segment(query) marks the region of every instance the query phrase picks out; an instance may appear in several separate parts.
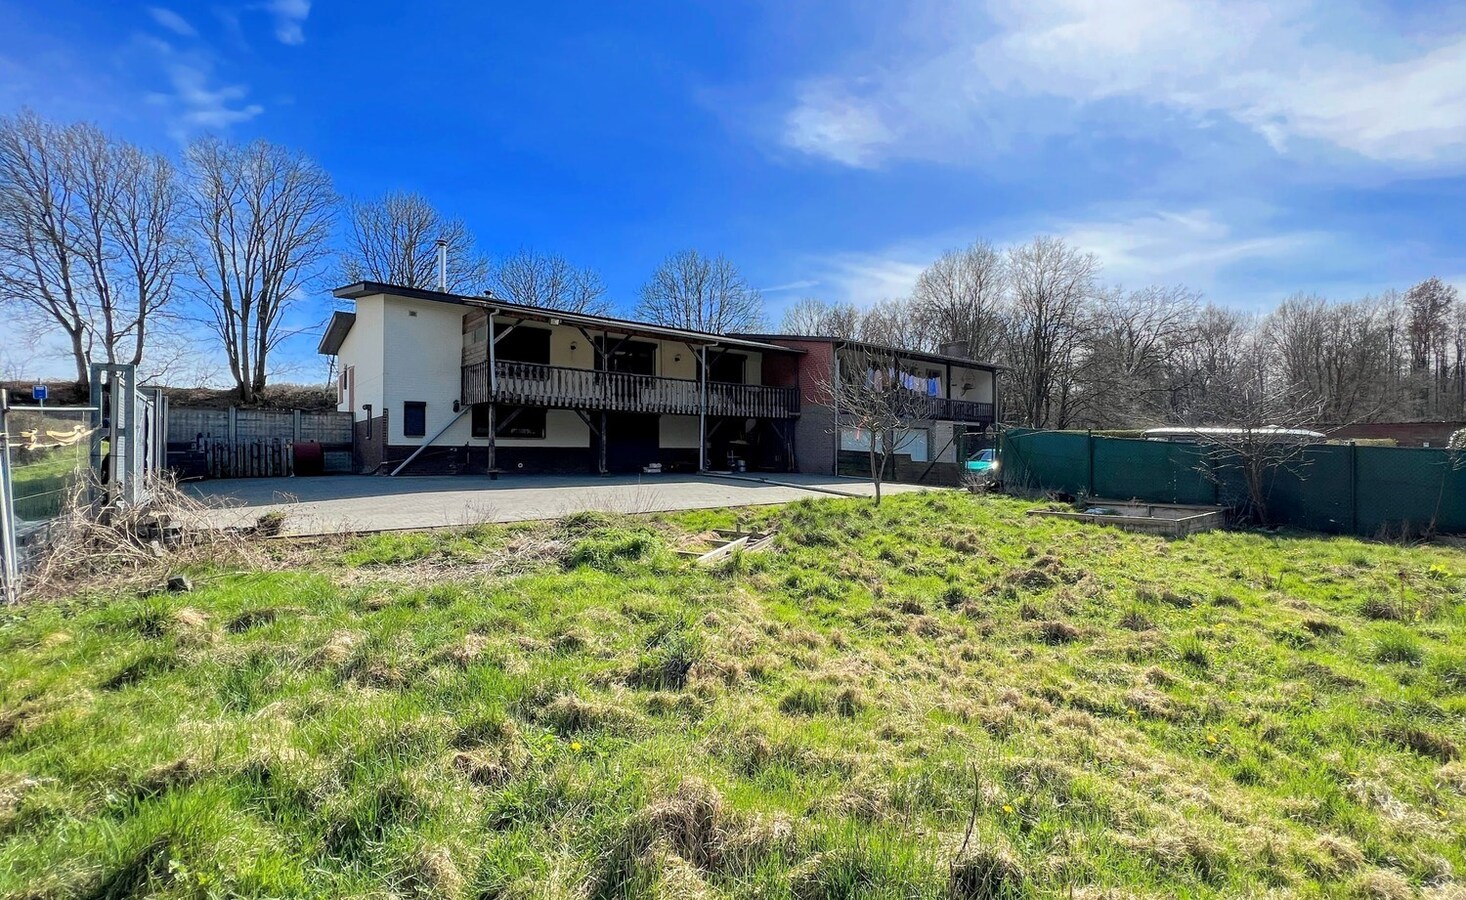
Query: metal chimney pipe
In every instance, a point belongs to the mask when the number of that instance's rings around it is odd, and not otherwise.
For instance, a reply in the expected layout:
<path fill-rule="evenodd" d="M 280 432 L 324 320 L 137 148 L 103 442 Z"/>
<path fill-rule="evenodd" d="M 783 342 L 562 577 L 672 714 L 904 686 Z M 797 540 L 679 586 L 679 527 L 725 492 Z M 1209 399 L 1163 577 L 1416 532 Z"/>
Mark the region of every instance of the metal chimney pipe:
<path fill-rule="evenodd" d="M 438 273 L 437 290 L 447 292 L 447 262 L 448 242 L 442 238 L 438 238 L 436 243 L 438 262 Z"/>

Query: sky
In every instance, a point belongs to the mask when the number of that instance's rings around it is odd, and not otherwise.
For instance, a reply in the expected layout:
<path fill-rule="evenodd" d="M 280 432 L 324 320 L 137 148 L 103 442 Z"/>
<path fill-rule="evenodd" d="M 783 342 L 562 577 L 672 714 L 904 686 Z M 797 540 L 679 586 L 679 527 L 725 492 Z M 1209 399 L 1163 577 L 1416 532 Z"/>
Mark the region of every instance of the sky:
<path fill-rule="evenodd" d="M 55 120 L 91 120 L 129 140 L 170 152 L 203 133 L 277 141 L 313 155 L 349 197 L 412 189 L 468 223 L 489 255 L 530 247 L 600 269 L 615 300 L 629 309 L 650 272 L 666 254 L 689 247 L 729 256 L 764 294 L 770 321 L 803 296 L 865 304 L 907 294 L 919 270 L 942 251 L 982 238 L 1001 245 L 1056 234 L 1097 255 L 1108 281 L 1125 287 L 1184 283 L 1222 305 L 1261 310 L 1300 290 L 1346 300 L 1438 276 L 1466 285 L 1466 3 L 1333 0 L 975 0 L 910 4 L 809 2 L 474 3 L 317 0 L 0 3 L 0 115 L 28 106 Z M 323 284 L 296 319 L 311 322 L 331 305 Z M 314 342 L 303 337 L 288 351 L 309 364 Z"/>

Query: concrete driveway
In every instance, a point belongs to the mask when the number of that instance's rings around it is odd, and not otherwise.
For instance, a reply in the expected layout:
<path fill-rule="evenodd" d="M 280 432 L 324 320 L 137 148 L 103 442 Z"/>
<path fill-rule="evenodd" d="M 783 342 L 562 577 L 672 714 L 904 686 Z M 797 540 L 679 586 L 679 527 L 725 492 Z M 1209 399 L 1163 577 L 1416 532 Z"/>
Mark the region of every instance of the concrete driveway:
<path fill-rule="evenodd" d="M 685 509 L 732 507 L 783 503 L 810 497 L 871 496 L 873 486 L 857 479 L 792 474 L 761 476 L 668 475 L 648 476 L 546 476 L 512 475 L 495 480 L 479 476 L 406 477 L 340 476 L 209 480 L 190 484 L 187 489 L 210 505 L 205 524 L 215 527 L 250 526 L 263 514 L 277 510 L 285 515 L 283 532 L 295 536 L 459 526 L 487 522 L 510 522 L 553 518 L 587 510 L 632 514 Z M 883 487 L 888 494 L 926 489 L 918 486 L 890 484 Z"/>

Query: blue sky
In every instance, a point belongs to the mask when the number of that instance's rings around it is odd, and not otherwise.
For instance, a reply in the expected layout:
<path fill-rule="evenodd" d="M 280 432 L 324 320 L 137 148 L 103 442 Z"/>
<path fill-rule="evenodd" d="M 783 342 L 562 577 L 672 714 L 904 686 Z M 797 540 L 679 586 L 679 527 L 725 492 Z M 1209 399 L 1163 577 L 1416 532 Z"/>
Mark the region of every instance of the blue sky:
<path fill-rule="evenodd" d="M 489 254 L 531 246 L 601 269 L 615 297 L 626 305 L 663 255 L 688 246 L 729 255 L 765 293 L 771 320 L 801 295 L 865 303 L 905 293 L 919 268 L 942 250 L 981 237 L 1003 244 L 1043 233 L 1063 235 L 1099 255 L 1109 280 L 1129 286 L 1184 282 L 1224 305 L 1261 309 L 1300 289 L 1346 299 L 1439 275 L 1466 287 L 1466 4 L 1284 0 L 1181 3 L 1176 0 L 992 0 L 911 5 L 825 2 L 461 3 L 301 0 L 129 3 L 0 1 L 0 112 L 28 105 L 55 119 L 87 118 L 138 142 L 167 149 L 206 131 L 281 141 L 316 156 L 348 196 L 414 189 L 470 223 Z"/>

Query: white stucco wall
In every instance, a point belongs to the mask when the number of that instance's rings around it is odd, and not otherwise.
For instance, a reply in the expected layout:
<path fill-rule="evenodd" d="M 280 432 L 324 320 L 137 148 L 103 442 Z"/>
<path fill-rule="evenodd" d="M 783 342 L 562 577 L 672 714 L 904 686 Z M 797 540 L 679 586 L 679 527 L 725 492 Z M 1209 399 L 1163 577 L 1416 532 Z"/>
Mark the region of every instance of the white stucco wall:
<path fill-rule="evenodd" d="M 951 398 L 978 402 L 993 403 L 993 373 L 987 370 L 971 369 L 953 366 L 952 375 Z M 962 390 L 965 384 L 972 385 L 968 390 Z"/>
<path fill-rule="evenodd" d="M 354 367 L 354 408 L 348 410 L 345 398 L 338 405 L 338 411 L 352 411 L 355 420 L 366 419 L 365 403 L 372 406 L 372 416 L 379 416 L 383 407 L 384 367 L 384 299 L 380 295 L 358 299 L 355 303 L 355 321 L 342 343 L 337 355 L 338 366 L 343 369 L 347 366 Z"/>
<path fill-rule="evenodd" d="M 384 305 L 385 350 L 384 401 L 389 411 L 388 442 L 392 444 L 416 444 L 432 436 L 455 416 L 453 405 L 460 396 L 463 305 L 395 297 L 386 298 Z M 408 401 L 426 402 L 426 435 L 408 438 L 403 432 L 403 404 Z M 471 430 L 470 416 L 464 415 L 437 443 L 444 445 L 467 443 Z"/>

